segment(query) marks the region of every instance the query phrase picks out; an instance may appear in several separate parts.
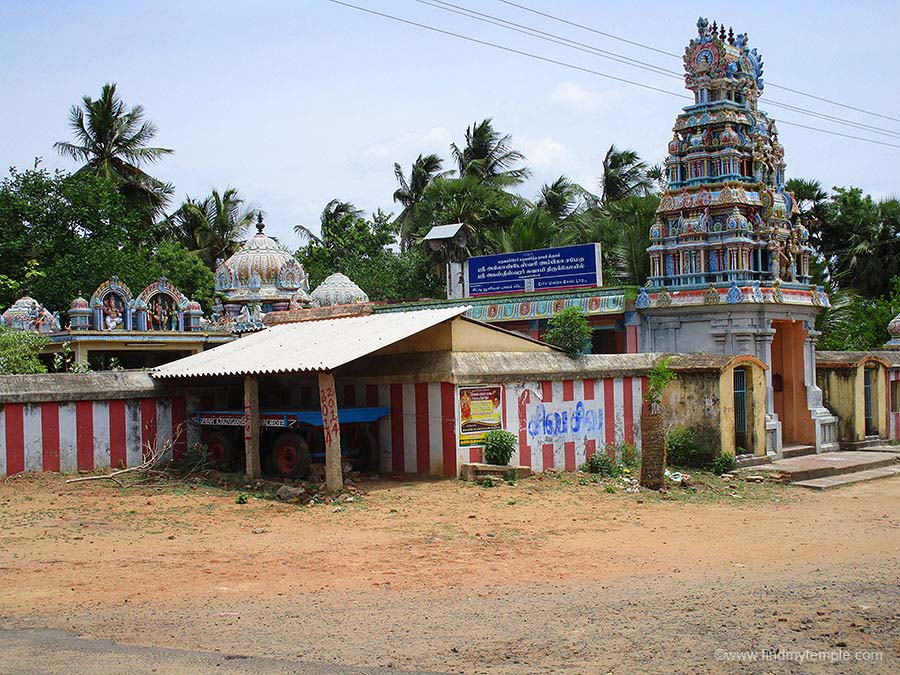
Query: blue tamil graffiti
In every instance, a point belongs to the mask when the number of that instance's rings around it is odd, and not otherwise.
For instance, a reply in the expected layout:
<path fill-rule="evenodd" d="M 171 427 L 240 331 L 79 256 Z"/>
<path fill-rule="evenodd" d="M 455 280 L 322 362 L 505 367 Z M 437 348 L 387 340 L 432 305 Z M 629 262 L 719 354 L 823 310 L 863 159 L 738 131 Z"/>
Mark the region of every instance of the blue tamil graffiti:
<path fill-rule="evenodd" d="M 604 417 L 602 408 L 588 408 L 583 401 L 554 404 L 539 403 L 534 406 L 529 416 L 527 427 L 529 436 L 533 437 L 542 436 L 548 437 L 579 436 L 593 434 L 602 430 Z"/>

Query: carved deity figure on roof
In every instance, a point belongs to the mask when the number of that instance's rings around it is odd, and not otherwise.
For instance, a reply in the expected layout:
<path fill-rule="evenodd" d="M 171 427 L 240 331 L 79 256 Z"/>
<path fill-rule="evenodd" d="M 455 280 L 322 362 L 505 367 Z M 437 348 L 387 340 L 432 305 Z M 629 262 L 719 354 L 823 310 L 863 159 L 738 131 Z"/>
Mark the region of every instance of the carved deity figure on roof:
<path fill-rule="evenodd" d="M 107 294 L 103 304 L 103 314 L 104 326 L 106 330 L 113 330 L 122 325 L 123 319 L 122 319 L 124 307 L 120 298 L 116 293 L 111 292 Z"/>

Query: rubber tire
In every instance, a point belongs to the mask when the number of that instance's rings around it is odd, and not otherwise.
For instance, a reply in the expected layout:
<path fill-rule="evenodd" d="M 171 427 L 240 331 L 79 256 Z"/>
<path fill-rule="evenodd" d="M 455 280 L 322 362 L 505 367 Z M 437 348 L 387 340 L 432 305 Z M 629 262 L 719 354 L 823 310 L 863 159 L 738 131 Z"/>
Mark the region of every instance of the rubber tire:
<path fill-rule="evenodd" d="M 236 449 L 234 443 L 227 433 L 219 431 L 215 431 L 205 435 L 204 441 L 207 447 L 207 451 L 212 462 L 221 467 L 228 469 L 232 468 L 236 453 Z"/>
<path fill-rule="evenodd" d="M 300 435 L 288 433 L 279 437 L 274 446 L 271 455 L 270 464 L 273 474 L 286 478 L 308 477 L 311 460 L 309 451 L 305 440 Z"/>

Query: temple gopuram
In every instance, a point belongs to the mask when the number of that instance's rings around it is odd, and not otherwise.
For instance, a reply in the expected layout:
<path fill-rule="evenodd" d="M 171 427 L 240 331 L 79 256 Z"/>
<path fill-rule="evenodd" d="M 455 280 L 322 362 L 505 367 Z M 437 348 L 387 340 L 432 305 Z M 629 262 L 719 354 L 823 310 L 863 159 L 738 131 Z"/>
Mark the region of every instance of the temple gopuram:
<path fill-rule="evenodd" d="M 641 290 L 635 303 L 642 317 L 641 352 L 704 352 L 714 354 L 753 354 L 766 364 L 766 430 L 768 451 L 780 454 L 782 446 L 813 446 L 821 450 L 836 447 L 836 420 L 824 406 L 815 371 L 815 316 L 830 303 L 823 289 L 810 284 L 808 230 L 800 223 L 796 199 L 785 187 L 785 155 L 774 121 L 759 107 L 764 85 L 762 56 L 748 45 L 748 37 L 700 19 L 697 34 L 684 51 L 685 85 L 694 95 L 694 103 L 684 108 L 676 120 L 665 163 L 668 184 L 660 203 L 657 222 L 650 231 L 651 277 L 647 287 Z"/>

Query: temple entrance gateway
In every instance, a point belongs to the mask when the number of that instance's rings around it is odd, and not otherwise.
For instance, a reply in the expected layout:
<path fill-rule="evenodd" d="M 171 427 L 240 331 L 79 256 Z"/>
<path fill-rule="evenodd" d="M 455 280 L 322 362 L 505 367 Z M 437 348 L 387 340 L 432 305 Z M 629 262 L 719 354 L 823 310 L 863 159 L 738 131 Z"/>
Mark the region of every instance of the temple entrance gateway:
<path fill-rule="evenodd" d="M 774 409 L 782 425 L 782 436 L 784 445 L 816 445 L 815 427 L 808 410 L 805 376 L 804 350 L 807 337 L 807 332 L 800 321 L 780 320 L 772 320 L 772 327 L 775 331 L 771 349 L 772 386 L 774 401 Z"/>

